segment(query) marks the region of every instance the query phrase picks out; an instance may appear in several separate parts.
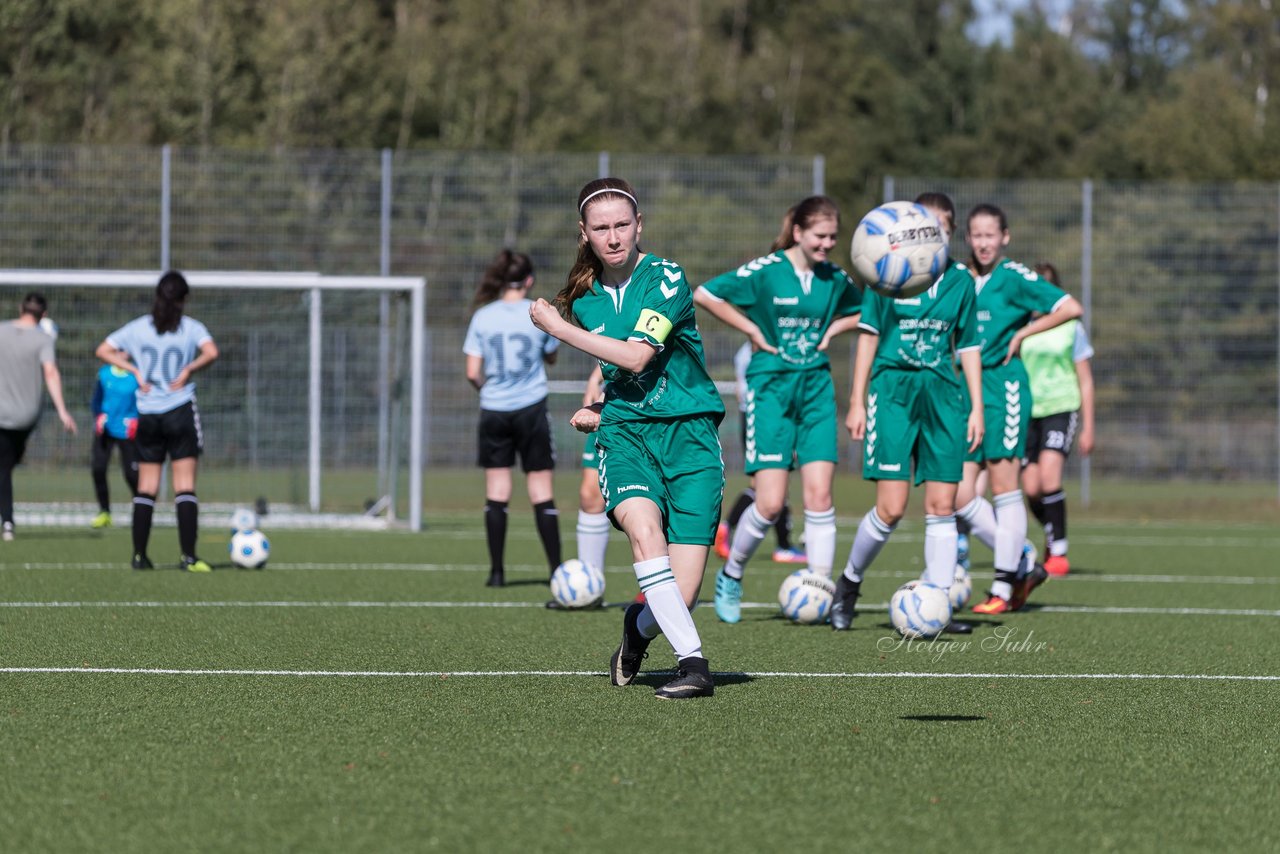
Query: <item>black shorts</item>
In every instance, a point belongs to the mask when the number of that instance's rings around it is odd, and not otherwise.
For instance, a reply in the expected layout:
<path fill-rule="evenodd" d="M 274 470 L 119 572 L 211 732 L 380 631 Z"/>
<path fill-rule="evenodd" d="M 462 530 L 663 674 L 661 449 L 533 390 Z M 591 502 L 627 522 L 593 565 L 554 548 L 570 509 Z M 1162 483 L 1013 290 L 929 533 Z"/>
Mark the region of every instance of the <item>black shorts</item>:
<path fill-rule="evenodd" d="M 478 440 L 478 465 L 483 468 L 508 468 L 513 466 L 518 452 L 524 472 L 549 470 L 555 467 L 555 453 L 549 417 L 545 398 L 534 405 L 518 410 L 502 412 L 481 409 Z"/>
<path fill-rule="evenodd" d="M 172 460 L 199 457 L 202 452 L 203 438 L 200 417 L 194 400 L 164 413 L 139 415 L 136 438 L 139 461 L 143 463 L 164 463 L 166 456 Z"/>
<path fill-rule="evenodd" d="M 0 428 L 0 464 L 11 468 L 22 462 L 28 439 L 34 429 L 34 426 L 22 429 Z"/>
<path fill-rule="evenodd" d="M 1073 444 L 1078 426 L 1079 410 L 1056 414 L 1037 419 L 1033 418 L 1029 425 L 1026 444 L 1026 456 L 1023 461 L 1024 465 L 1037 463 L 1042 450 L 1056 451 L 1067 457 Z"/>

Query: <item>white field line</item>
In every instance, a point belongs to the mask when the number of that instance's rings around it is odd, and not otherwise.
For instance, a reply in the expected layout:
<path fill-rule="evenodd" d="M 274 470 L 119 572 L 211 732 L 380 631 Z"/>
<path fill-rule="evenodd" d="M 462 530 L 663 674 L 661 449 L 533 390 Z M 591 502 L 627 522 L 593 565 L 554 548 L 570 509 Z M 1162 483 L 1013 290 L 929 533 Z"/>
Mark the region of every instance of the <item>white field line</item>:
<path fill-rule="evenodd" d="M 1231 576 L 1152 574 L 1103 574 L 1079 573 L 1051 579 L 1055 586 L 1062 583 L 1136 583 L 1230 585 L 1280 585 L 1280 576 Z M 489 564 L 431 563 L 323 563 L 310 562 L 273 563 L 268 568 L 272 571 L 343 571 L 450 572 L 488 572 Z M 95 570 L 123 570 L 127 566 L 118 562 L 30 562 L 26 563 L 0 563 L 0 571 Z M 545 565 L 509 564 L 506 569 L 513 572 L 531 572 L 539 575 L 545 572 Z M 916 578 L 920 571 L 895 570 L 876 574 L 884 577 Z M 633 575 L 631 567 L 613 566 L 605 569 L 606 574 Z M 760 571 L 782 573 L 791 571 L 788 566 L 763 566 Z M 982 575 L 983 570 L 976 570 L 975 574 Z"/>
<path fill-rule="evenodd" d="M 0 608 L 29 609 L 141 608 L 145 609 L 248 608 L 379 609 L 483 608 L 546 608 L 541 602 L 429 601 L 301 601 L 277 600 L 182 601 L 0 601 Z M 1280 617 L 1280 610 L 1258 609 L 1129 607 L 1095 606 L 1040 606 L 1034 611 L 1042 613 L 1136 615 L 1213 616 Z M 776 610 L 778 606 L 773 603 L 743 602 L 741 608 L 755 610 Z M 859 609 L 867 611 L 888 611 L 888 603 L 859 603 Z M 710 603 L 702 601 L 704 607 Z"/>
<path fill-rule="evenodd" d="M 608 675 L 602 671 L 363 671 L 213 669 L 65 667 L 0 667 L 0 673 L 19 674 L 85 674 L 108 675 L 211 676 L 325 677 L 336 678 L 366 678 L 547 677 L 576 677 L 599 678 Z M 738 672 L 715 672 L 720 677 L 759 678 L 884 679 L 988 679 L 1053 680 L 1100 680 L 1235 681 L 1280 682 L 1280 675 L 1198 674 L 1092 673 L 936 673 L 903 671 L 897 672 L 810 672 L 788 671 Z"/>

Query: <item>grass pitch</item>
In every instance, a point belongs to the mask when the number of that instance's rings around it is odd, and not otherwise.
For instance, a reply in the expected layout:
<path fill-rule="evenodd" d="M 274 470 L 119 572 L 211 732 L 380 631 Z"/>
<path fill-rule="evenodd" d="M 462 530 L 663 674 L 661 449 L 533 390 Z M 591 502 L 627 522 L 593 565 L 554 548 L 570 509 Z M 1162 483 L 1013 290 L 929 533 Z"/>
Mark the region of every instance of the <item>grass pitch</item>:
<path fill-rule="evenodd" d="M 980 619 L 974 636 L 910 645 L 895 639 L 883 608 L 894 588 L 921 571 L 921 524 L 905 523 L 869 574 L 854 632 L 790 625 L 776 613 L 776 588 L 789 568 L 757 559 L 747 571 L 745 620 L 735 627 L 719 624 L 708 606 L 694 614 L 718 683 L 714 699 L 660 703 L 651 695 L 674 660 L 659 639 L 637 685 L 613 689 L 604 672 L 635 584 L 621 535 L 611 545 L 606 609 L 579 613 L 549 612 L 532 520 L 512 509 L 507 588 L 489 589 L 480 514 L 432 514 L 423 535 L 272 531 L 272 562 L 264 572 L 222 570 L 208 576 L 127 570 L 128 533 L 27 529 L 0 549 L 0 827 L 6 850 L 592 851 L 945 850 L 1276 850 L 1277 733 L 1280 729 L 1280 534 L 1274 525 L 1072 519 L 1072 576 L 1048 582 L 1021 613 Z M 220 526 L 207 519 L 201 551 L 215 559 L 226 548 Z M 976 546 L 975 592 L 989 582 L 989 556 Z M 158 529 L 152 557 L 175 550 L 173 530 Z M 842 517 L 839 557 L 846 555 L 854 525 Z M 566 554 L 572 554 L 571 514 L 565 514 Z"/>

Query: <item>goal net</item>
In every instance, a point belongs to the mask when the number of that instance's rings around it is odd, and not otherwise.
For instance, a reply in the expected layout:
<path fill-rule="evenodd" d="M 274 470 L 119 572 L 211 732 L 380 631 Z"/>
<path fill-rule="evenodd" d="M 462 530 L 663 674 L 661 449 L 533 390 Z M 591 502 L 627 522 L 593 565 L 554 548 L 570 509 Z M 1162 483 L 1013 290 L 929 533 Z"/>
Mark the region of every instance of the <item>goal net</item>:
<path fill-rule="evenodd" d="M 422 516 L 422 449 L 425 280 L 419 277 L 329 276 L 312 273 L 184 272 L 192 288 L 185 310 L 208 327 L 220 350 L 220 359 L 195 378 L 204 439 L 198 486 L 204 524 L 213 525 L 237 507 L 265 508 L 273 527 L 353 526 L 375 528 L 396 524 L 419 530 Z M 57 356 L 66 402 L 80 430 L 76 436 L 63 432 L 49 402 L 14 478 L 18 525 L 85 525 L 97 510 L 89 464 L 93 427 L 90 404 L 100 362 L 93 354 L 100 341 L 127 321 L 150 311 L 159 272 L 0 270 L 0 319 L 14 318 L 24 293 L 40 290 L 49 301 L 48 315 L 58 327 Z M 128 518 L 129 492 L 114 458 L 108 471 L 113 510 Z M 159 524 L 173 521 L 171 512 L 156 515 Z M 167 476 L 162 486 L 161 507 L 169 495 Z"/>

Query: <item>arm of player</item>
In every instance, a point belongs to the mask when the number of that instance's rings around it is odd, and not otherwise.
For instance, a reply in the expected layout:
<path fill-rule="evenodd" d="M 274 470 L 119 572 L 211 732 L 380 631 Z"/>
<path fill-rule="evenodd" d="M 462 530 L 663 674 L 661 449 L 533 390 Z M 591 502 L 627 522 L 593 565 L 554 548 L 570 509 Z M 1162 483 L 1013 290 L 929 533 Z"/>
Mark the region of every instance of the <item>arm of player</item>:
<path fill-rule="evenodd" d="M 857 341 L 851 393 L 846 424 L 852 439 L 861 440 L 865 437 L 866 419 L 866 400 L 871 369 L 880 340 L 879 334 L 863 328 Z"/>
<path fill-rule="evenodd" d="M 1054 306 L 1053 311 L 1032 321 L 1017 331 L 1010 342 L 1009 349 L 1003 364 L 1008 364 L 1014 356 L 1018 355 L 1022 341 L 1029 336 L 1049 330 L 1070 320 L 1079 318 L 1084 313 L 1081 304 L 1073 297 L 1066 295 Z"/>
<path fill-rule="evenodd" d="M 566 321 L 551 304 L 540 298 L 531 305 L 530 316 L 535 326 L 571 346 L 599 359 L 634 373 L 641 373 L 657 353 L 658 349 L 646 342 L 637 340 L 619 340 L 590 332 Z"/>
<path fill-rule="evenodd" d="M 143 375 L 141 371 L 129 358 L 126 352 L 117 348 L 106 339 L 95 350 L 96 357 L 107 364 L 117 367 L 134 375 L 139 385 L 138 391 L 145 394 L 150 392 L 151 386 Z"/>
<path fill-rule="evenodd" d="M 832 321 L 817 347 L 817 351 L 825 351 L 834 337 L 857 328 L 861 318 L 861 312 L 844 317 L 838 318 Z"/>
<path fill-rule="evenodd" d="M 470 383 L 478 392 L 484 384 L 485 380 L 483 368 L 483 357 L 470 354 L 466 354 L 465 376 Z"/>
<path fill-rule="evenodd" d="M 744 334 L 752 344 L 754 350 L 763 350 L 770 353 L 778 353 L 777 348 L 769 344 L 760 328 L 739 309 L 725 300 L 718 298 L 701 285 L 693 292 L 693 301 L 695 305 L 707 311 L 728 326 Z"/>
<path fill-rule="evenodd" d="M 180 371 L 170 385 L 170 389 L 175 391 L 183 387 L 190 382 L 191 376 L 208 366 L 219 357 L 219 351 L 213 339 L 208 339 L 200 344 L 198 356 Z"/>
<path fill-rule="evenodd" d="M 968 416 L 966 438 L 969 443 L 968 449 L 971 453 L 980 446 L 985 434 L 985 420 L 984 416 L 981 371 L 981 348 L 974 348 L 960 351 L 959 355 L 962 369 L 971 402 L 971 410 Z"/>
<path fill-rule="evenodd" d="M 66 430 L 74 435 L 77 431 L 76 425 L 65 404 L 60 373 L 55 362 L 46 362 L 42 365 L 45 384 L 49 394 L 54 404 L 60 420 Z"/>
<path fill-rule="evenodd" d="M 1094 383 L 1090 358 L 1074 362 L 1081 395 L 1081 428 L 1077 446 L 1082 455 L 1087 456 L 1091 454 L 1094 448 L 1094 418 L 1095 406 Z"/>

